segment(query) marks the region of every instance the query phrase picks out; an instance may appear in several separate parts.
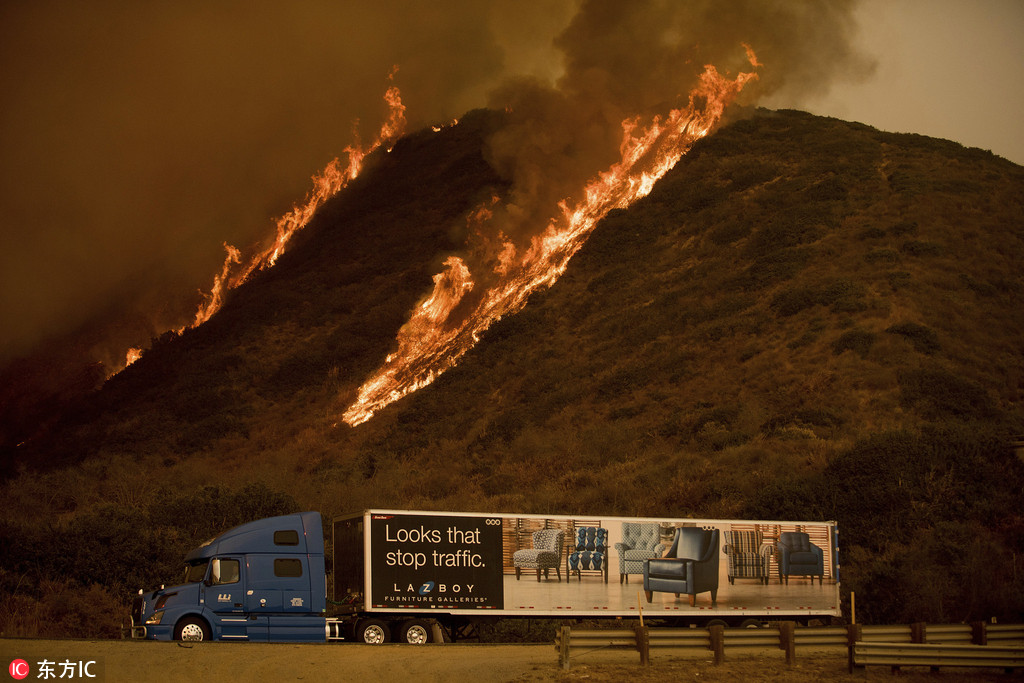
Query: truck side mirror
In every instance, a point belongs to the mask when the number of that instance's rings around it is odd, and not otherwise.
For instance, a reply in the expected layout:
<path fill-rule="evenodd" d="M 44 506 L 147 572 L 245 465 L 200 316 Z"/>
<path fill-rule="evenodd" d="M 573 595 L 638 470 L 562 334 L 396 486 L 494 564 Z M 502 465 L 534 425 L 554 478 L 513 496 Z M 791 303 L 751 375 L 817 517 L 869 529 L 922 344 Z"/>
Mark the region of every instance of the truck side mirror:
<path fill-rule="evenodd" d="M 218 582 L 220 574 L 220 560 L 216 558 L 211 560 L 206 577 L 203 582 L 205 586 L 209 587 Z"/>

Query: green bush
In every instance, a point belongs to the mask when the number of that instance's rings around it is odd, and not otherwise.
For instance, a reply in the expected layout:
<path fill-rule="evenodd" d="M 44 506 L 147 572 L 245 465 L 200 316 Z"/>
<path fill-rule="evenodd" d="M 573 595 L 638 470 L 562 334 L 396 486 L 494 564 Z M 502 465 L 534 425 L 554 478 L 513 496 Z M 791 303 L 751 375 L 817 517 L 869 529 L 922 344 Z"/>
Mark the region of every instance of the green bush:
<path fill-rule="evenodd" d="M 917 231 L 918 225 L 916 221 L 909 221 L 905 220 L 897 223 L 890 227 L 889 232 L 895 236 L 902 236 L 916 233 Z"/>
<path fill-rule="evenodd" d="M 899 260 L 899 255 L 896 250 L 889 248 L 876 248 L 869 251 L 865 256 L 865 260 L 870 263 L 894 264 Z"/>
<path fill-rule="evenodd" d="M 775 295 L 769 305 L 779 316 L 788 317 L 817 305 L 828 306 L 835 312 L 853 312 L 865 308 L 861 298 L 863 294 L 863 287 L 849 280 L 836 280 L 819 285 L 786 289 Z"/>
<path fill-rule="evenodd" d="M 940 348 L 937 334 L 931 329 L 925 326 L 911 322 L 905 322 L 893 325 L 886 329 L 887 333 L 900 335 L 909 340 L 916 351 L 930 355 L 936 353 Z"/>
<path fill-rule="evenodd" d="M 907 271 L 895 271 L 888 273 L 887 278 L 889 283 L 893 290 L 898 290 L 908 286 L 912 281 L 912 276 Z"/>
<path fill-rule="evenodd" d="M 950 417 L 965 419 L 988 419 L 996 416 L 997 409 L 994 401 L 983 387 L 943 369 L 914 369 L 901 372 L 899 376 L 899 382 L 901 390 L 901 400 L 904 405 L 917 411 L 929 419 L 940 419 Z"/>
<path fill-rule="evenodd" d="M 1024 465 L 1012 454 L 1001 431 L 974 423 L 953 423 L 916 432 L 886 432 L 863 439 L 834 457 L 821 473 L 772 481 L 759 490 L 741 517 L 768 519 L 836 519 L 843 553 L 844 586 L 857 593 L 858 615 L 868 623 L 953 622 L 990 619 L 1018 620 L 1024 612 L 1024 590 L 1015 558 L 1024 553 L 1024 521 L 1017 512 L 1024 485 Z"/>
<path fill-rule="evenodd" d="M 832 343 L 832 351 L 834 355 L 839 355 L 845 351 L 850 350 L 856 353 L 862 358 L 866 358 L 870 351 L 876 339 L 876 335 L 870 331 L 858 329 L 853 329 L 844 333 Z"/>
<path fill-rule="evenodd" d="M 900 251 L 908 255 L 920 257 L 935 256 L 941 254 L 943 250 L 941 245 L 931 242 L 915 240 L 911 240 L 900 245 Z"/>
<path fill-rule="evenodd" d="M 806 248 L 798 247 L 797 248 L 776 250 L 756 256 L 753 261 L 732 283 L 746 291 L 761 289 L 777 282 L 789 279 L 806 267 L 811 260 L 811 254 Z"/>

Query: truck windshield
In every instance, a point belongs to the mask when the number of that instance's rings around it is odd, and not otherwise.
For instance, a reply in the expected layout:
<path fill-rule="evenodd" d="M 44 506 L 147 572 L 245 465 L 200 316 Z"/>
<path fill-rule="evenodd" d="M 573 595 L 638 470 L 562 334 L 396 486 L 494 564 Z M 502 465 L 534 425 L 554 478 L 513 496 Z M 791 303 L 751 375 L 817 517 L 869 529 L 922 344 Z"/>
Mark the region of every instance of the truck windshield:
<path fill-rule="evenodd" d="M 193 564 L 187 564 L 185 570 L 185 583 L 196 583 L 201 581 L 205 578 L 209 561 L 208 560 Z"/>

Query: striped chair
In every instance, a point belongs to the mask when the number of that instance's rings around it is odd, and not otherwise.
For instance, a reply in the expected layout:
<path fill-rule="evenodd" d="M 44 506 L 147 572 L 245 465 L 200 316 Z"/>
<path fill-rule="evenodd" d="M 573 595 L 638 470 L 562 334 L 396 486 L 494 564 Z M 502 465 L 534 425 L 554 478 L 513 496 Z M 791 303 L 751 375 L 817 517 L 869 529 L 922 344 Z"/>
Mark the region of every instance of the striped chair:
<path fill-rule="evenodd" d="M 775 550 L 772 545 L 763 541 L 762 531 L 727 531 L 723 533 L 725 544 L 722 551 L 728 556 L 728 579 L 730 584 L 734 584 L 736 578 L 755 578 L 767 585 L 770 574 L 770 562 Z"/>

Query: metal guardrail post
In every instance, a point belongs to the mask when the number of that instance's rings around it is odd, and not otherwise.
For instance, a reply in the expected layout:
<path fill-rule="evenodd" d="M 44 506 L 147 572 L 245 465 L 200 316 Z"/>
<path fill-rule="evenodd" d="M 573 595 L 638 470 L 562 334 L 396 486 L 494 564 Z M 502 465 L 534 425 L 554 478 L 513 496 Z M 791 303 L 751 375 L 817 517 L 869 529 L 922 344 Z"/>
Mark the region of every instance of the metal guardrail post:
<path fill-rule="evenodd" d="M 911 624 L 911 643 L 927 643 L 927 628 L 925 623 L 921 622 L 918 622 Z"/>
<path fill-rule="evenodd" d="M 860 624 L 851 624 L 847 626 L 848 665 L 848 672 L 852 674 L 857 670 L 864 669 L 855 665 L 855 658 L 854 651 L 855 643 L 861 639 L 862 635 L 862 629 Z"/>
<path fill-rule="evenodd" d="M 972 633 L 972 643 L 978 645 L 988 645 L 987 634 L 987 623 L 983 621 L 971 623 Z"/>

